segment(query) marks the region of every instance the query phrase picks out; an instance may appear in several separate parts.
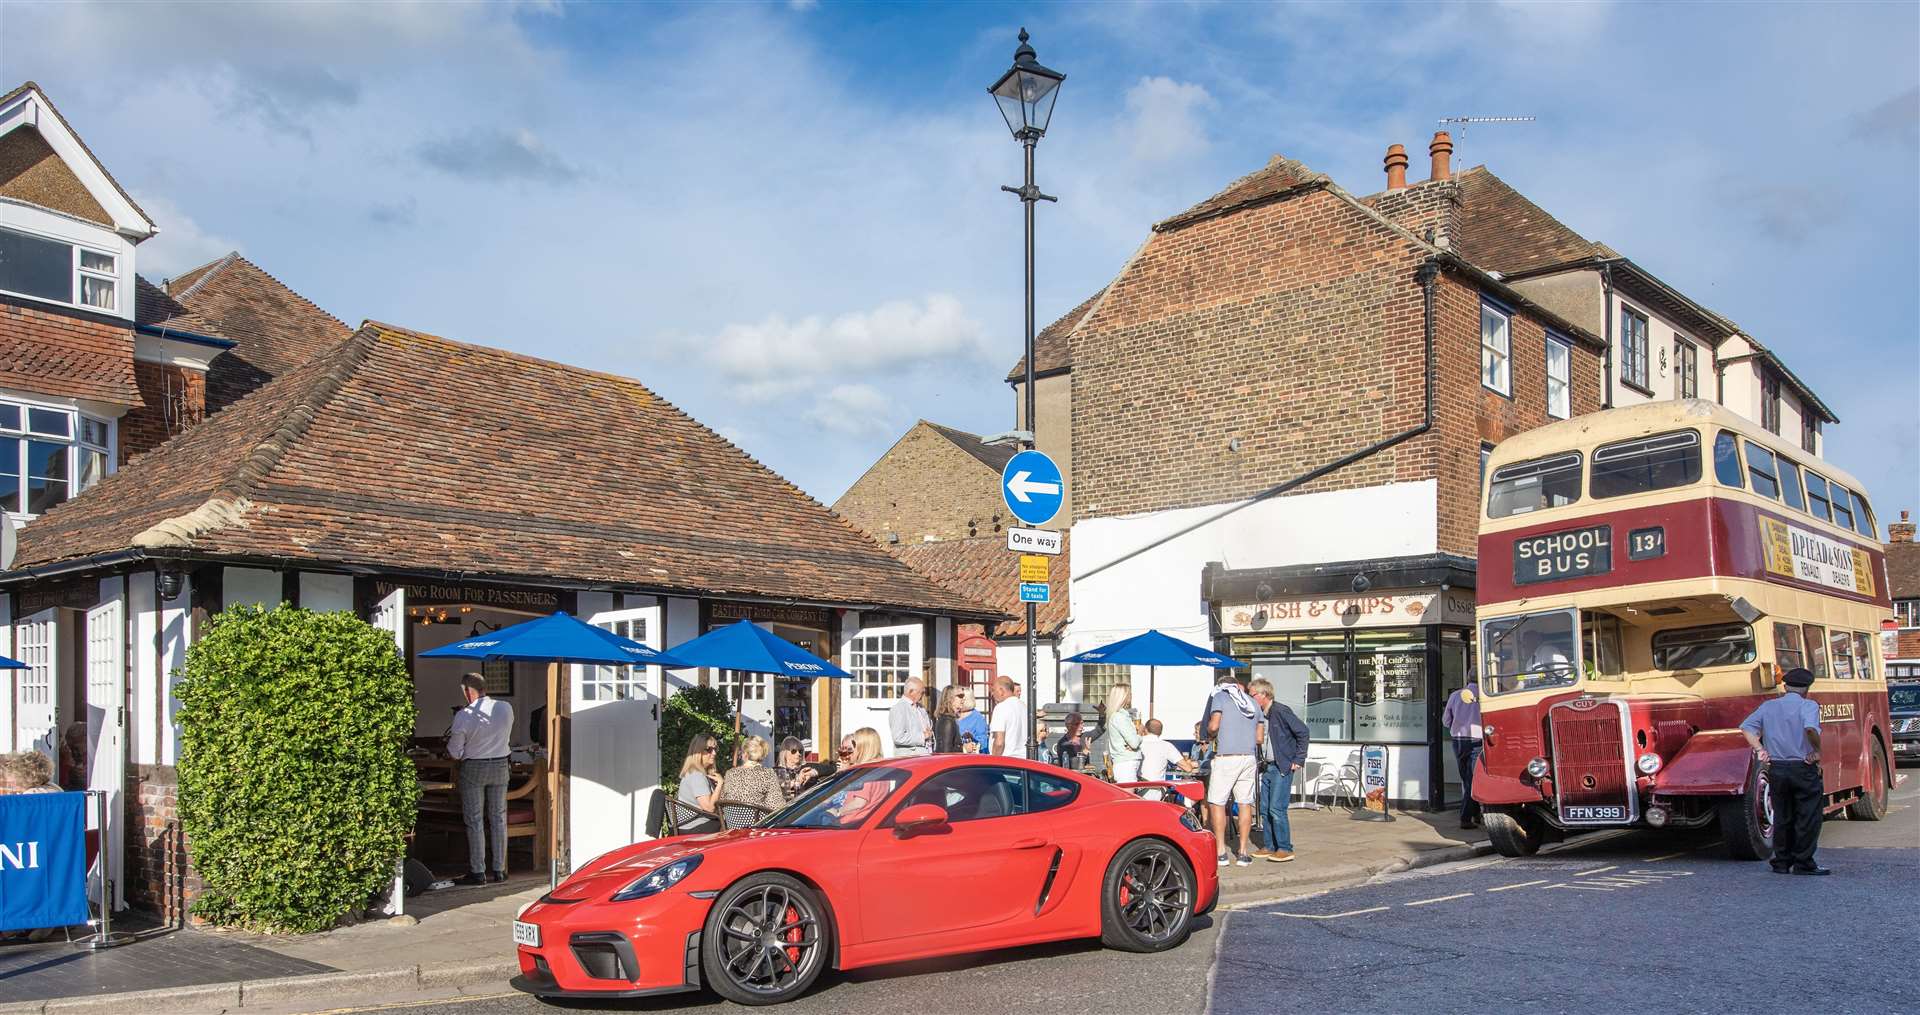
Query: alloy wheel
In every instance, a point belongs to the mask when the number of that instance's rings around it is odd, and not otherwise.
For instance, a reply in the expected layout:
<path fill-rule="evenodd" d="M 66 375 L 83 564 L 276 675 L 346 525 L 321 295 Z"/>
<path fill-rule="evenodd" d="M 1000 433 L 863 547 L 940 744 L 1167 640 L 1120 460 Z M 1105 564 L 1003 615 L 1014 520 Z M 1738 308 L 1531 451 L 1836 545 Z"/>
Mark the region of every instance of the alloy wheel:
<path fill-rule="evenodd" d="M 1151 849 L 1143 852 L 1129 863 L 1122 875 L 1119 886 L 1120 912 L 1130 928 L 1149 943 L 1163 942 L 1182 930 L 1185 924 L 1185 917 L 1192 905 L 1192 891 L 1186 874 L 1165 849 Z"/>
<path fill-rule="evenodd" d="M 757 994 L 778 994 L 793 987 L 807 976 L 818 961 L 821 942 L 819 919 L 810 902 L 782 884 L 762 884 L 734 899 L 720 919 L 722 974 L 743 990 Z"/>

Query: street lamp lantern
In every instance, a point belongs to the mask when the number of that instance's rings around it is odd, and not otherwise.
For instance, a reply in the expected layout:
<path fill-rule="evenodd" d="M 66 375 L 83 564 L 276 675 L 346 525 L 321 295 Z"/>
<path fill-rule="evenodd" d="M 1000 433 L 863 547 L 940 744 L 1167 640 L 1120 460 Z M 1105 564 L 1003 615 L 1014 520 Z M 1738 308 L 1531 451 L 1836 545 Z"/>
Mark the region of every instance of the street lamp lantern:
<path fill-rule="evenodd" d="M 990 89 L 1014 138 L 1022 140 L 1036 139 L 1045 133 L 1064 75 L 1037 63 L 1035 50 L 1028 44 L 1029 34 L 1022 28 L 1019 34 L 1020 44 L 1015 52 L 1013 64 Z"/>
<path fill-rule="evenodd" d="M 1064 75 L 1039 64 L 1025 28 L 1021 29 L 1012 67 L 1001 76 L 990 89 L 1011 132 L 1024 149 L 1024 181 L 1021 187 L 1004 186 L 1000 189 L 1016 195 L 1023 202 L 1025 254 L 1025 340 L 1023 412 L 1019 429 L 1028 448 L 1035 448 L 1035 247 L 1034 243 L 1035 203 L 1057 199 L 1041 192 L 1035 181 L 1034 164 L 1036 143 L 1046 131 Z M 1033 715 L 1037 705 L 1036 604 L 1025 603 L 1026 638 L 1026 689 L 1024 702 L 1017 707 L 1027 710 L 1028 741 L 1026 748 L 1028 758 L 1038 759 L 1040 746 Z"/>

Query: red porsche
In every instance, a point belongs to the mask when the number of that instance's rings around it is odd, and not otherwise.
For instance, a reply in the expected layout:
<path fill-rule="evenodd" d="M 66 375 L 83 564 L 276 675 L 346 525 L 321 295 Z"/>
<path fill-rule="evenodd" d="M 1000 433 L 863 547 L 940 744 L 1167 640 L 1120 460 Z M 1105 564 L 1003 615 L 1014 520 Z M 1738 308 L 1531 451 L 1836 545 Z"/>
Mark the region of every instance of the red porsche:
<path fill-rule="evenodd" d="M 611 998 L 644 996 L 706 988 L 743 1005 L 778 1003 L 800 995 L 828 968 L 842 969 L 1092 936 L 1118 949 L 1149 953 L 1178 946 L 1218 898 L 1212 839 L 1186 811 L 1064 770 L 1020 759 L 959 755 L 879 761 L 836 772 L 754 827 L 638 843 L 599 856 L 522 912 L 512 927 L 520 969 L 514 987 L 544 997 Z"/>

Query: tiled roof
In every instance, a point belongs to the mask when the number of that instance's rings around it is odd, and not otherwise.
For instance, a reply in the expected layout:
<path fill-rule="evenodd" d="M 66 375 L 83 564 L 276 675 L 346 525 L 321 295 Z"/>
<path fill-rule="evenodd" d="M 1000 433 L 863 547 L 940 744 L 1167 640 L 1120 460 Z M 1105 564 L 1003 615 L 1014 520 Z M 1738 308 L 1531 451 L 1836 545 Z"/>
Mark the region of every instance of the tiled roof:
<path fill-rule="evenodd" d="M 1908 540 L 1901 542 L 1892 542 L 1885 544 L 1886 560 L 1890 598 L 1920 598 L 1920 543 Z"/>
<path fill-rule="evenodd" d="M 996 612 L 923 577 L 744 453 L 634 381 L 371 322 L 348 339 L 324 351 L 21 530 L 16 568 L 134 547 L 484 578 L 543 578 L 695 594 L 751 596 L 853 606 L 867 604 L 989 618 Z"/>
<path fill-rule="evenodd" d="M 1265 167 L 1238 179 L 1217 194 L 1179 214 L 1156 224 L 1153 228 L 1156 232 L 1173 229 L 1199 219 L 1221 214 L 1280 196 L 1300 188 L 1328 182 L 1325 176 L 1315 172 L 1297 161 L 1276 153 Z"/>
<path fill-rule="evenodd" d="M 208 374 L 208 411 L 218 412 L 281 374 L 351 336 L 351 329 L 235 251 L 168 282 L 167 291 L 177 303 L 212 324 L 218 335 L 240 343 L 214 360 Z"/>
<path fill-rule="evenodd" d="M 1035 335 L 1035 370 L 1037 375 L 1071 368 L 1070 336 L 1073 331 L 1090 312 L 1107 290 L 1104 286 L 1080 304 Z M 1024 353 L 1005 379 L 1010 383 L 1023 383 L 1026 361 Z"/>
<path fill-rule="evenodd" d="M 930 428 L 997 473 L 1006 465 L 1017 452 L 1013 446 L 987 445 L 981 437 L 964 431 L 921 420 Z"/>
<path fill-rule="evenodd" d="M 991 605 L 1016 619 L 995 625 L 995 638 L 1024 637 L 1024 605 L 1019 601 L 1018 554 L 1007 549 L 1004 535 L 899 545 L 891 549 L 917 571 L 940 582 L 967 598 Z M 1036 634 L 1042 637 L 1056 636 L 1069 618 L 1069 554 L 1053 557 L 1050 573 L 1051 602 L 1037 605 Z"/>
<path fill-rule="evenodd" d="M 1465 259 L 1483 269 L 1511 274 L 1597 255 L 1596 246 L 1553 217 L 1483 167 L 1475 167 L 1456 175 L 1462 207 L 1451 234 L 1455 250 Z"/>
<path fill-rule="evenodd" d="M 134 376 L 132 330 L 124 320 L 88 313 L 42 309 L 35 301 L 0 297 L 0 386 L 53 396 L 90 399 L 128 406 L 143 405 Z"/>
<path fill-rule="evenodd" d="M 136 276 L 136 320 L 137 324 L 178 330 L 206 337 L 223 338 L 217 326 L 179 304 L 165 290 L 141 277 Z"/>

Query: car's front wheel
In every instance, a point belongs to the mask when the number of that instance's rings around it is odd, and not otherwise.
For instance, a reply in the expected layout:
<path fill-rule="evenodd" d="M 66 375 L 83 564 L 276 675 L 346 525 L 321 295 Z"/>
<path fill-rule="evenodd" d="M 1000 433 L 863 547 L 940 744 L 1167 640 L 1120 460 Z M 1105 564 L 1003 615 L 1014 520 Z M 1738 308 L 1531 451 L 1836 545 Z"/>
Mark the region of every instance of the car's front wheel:
<path fill-rule="evenodd" d="M 810 887 L 785 874 L 768 872 L 751 875 L 728 888 L 714 901 L 701 936 L 702 977 L 719 995 L 737 1004 L 754 1005 L 781 1003 L 797 997 L 814 983 L 826 964 L 833 932 L 821 901 Z"/>
<path fill-rule="evenodd" d="M 1197 891 L 1193 869 L 1181 852 L 1161 839 L 1140 839 L 1125 845 L 1110 864 L 1102 887 L 1102 942 L 1119 950 L 1144 953 L 1163 951 L 1181 944 L 1191 932 Z"/>

